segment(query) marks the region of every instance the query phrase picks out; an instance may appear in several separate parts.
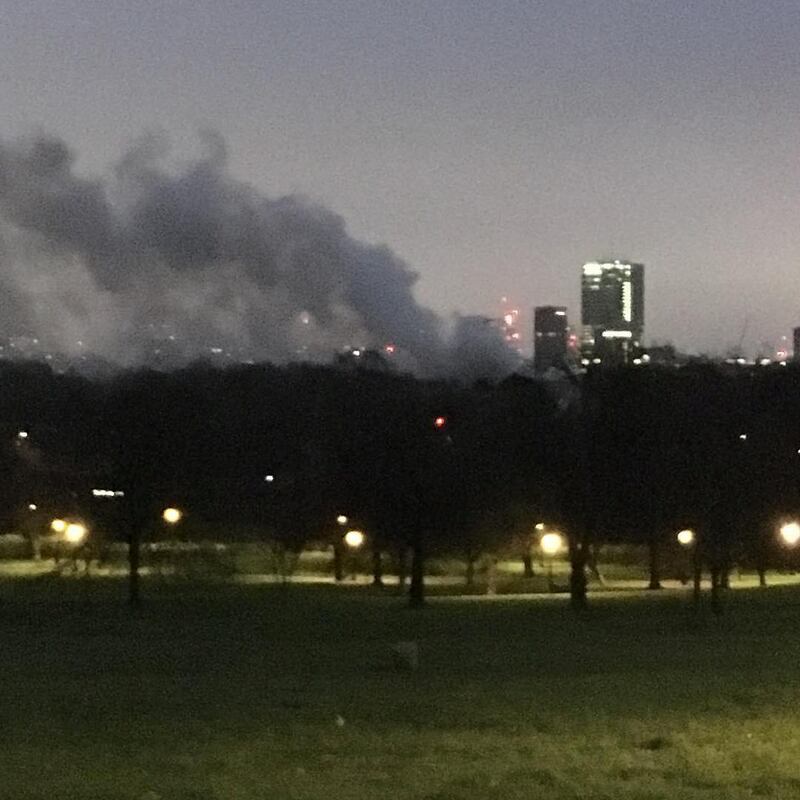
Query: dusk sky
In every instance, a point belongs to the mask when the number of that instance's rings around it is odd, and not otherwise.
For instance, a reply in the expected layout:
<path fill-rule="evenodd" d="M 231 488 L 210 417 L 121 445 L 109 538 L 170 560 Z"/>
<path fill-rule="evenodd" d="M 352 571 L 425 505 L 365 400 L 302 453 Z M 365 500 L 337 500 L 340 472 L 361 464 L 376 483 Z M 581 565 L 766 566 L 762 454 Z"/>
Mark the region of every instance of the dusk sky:
<path fill-rule="evenodd" d="M 40 129 L 62 136 L 77 150 L 83 172 L 104 171 L 143 131 L 164 129 L 187 155 L 197 151 L 197 131 L 212 128 L 229 142 L 232 173 L 272 196 L 299 191 L 343 215 L 354 237 L 388 245 L 420 275 L 416 296 L 436 312 L 497 312 L 500 294 L 509 294 L 526 313 L 536 304 L 567 304 L 573 321 L 578 321 L 580 264 L 613 254 L 646 263 L 646 340 L 671 340 L 686 349 L 722 351 L 737 341 L 749 314 L 746 341 L 751 349 L 800 325 L 800 135 L 800 5 L 795 0 L 744 2 L 529 2 L 297 0 L 126 0 L 30 0 L 4 3 L 0 24 L 0 137 L 11 137 Z"/>

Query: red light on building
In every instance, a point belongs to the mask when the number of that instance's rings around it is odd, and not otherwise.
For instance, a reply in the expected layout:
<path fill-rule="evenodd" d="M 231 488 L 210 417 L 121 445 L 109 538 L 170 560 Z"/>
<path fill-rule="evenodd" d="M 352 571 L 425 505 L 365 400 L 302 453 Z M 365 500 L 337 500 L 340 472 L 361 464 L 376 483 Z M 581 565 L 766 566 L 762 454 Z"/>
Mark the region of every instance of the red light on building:
<path fill-rule="evenodd" d="M 438 429 L 444 428 L 446 424 L 446 418 L 443 416 L 439 416 L 434 419 L 434 427 Z"/>
<path fill-rule="evenodd" d="M 392 344 L 386 344 L 384 348 L 385 352 L 392 354 L 395 352 L 395 346 Z"/>

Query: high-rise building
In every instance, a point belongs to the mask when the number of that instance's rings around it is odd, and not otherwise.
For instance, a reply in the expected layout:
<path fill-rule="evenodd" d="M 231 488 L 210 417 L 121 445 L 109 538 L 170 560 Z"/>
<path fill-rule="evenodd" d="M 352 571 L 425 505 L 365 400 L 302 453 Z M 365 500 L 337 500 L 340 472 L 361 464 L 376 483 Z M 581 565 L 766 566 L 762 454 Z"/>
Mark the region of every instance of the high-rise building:
<path fill-rule="evenodd" d="M 568 349 L 568 325 L 566 308 L 559 306 L 539 306 L 534 309 L 533 341 L 534 345 L 534 368 L 536 372 L 543 372 L 553 366 L 563 365 L 566 361 Z"/>
<path fill-rule="evenodd" d="M 796 327 L 793 331 L 793 360 L 800 363 L 800 327 Z"/>
<path fill-rule="evenodd" d="M 644 265 L 617 260 L 612 261 L 590 262 L 583 265 L 581 290 L 582 304 L 582 349 L 584 361 L 624 363 L 641 347 L 644 325 Z"/>
<path fill-rule="evenodd" d="M 518 308 L 512 307 L 509 303 L 508 297 L 504 296 L 501 299 L 502 313 L 499 324 L 504 339 L 509 347 L 520 354 L 522 345 L 519 327 L 519 319 L 520 313 Z"/>

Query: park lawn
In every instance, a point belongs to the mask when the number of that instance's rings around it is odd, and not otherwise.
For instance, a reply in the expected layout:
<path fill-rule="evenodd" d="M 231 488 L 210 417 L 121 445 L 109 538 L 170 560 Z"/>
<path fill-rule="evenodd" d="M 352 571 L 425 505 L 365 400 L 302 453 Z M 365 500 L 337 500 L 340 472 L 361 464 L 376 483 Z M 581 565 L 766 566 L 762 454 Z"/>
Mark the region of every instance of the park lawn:
<path fill-rule="evenodd" d="M 378 797 L 453 800 L 480 798 L 610 799 L 800 797 L 800 587 L 732 591 L 724 618 L 693 621 L 685 593 L 641 593 L 594 599 L 588 618 L 575 619 L 561 598 L 437 598 L 423 612 L 409 612 L 399 597 L 367 589 L 324 586 L 180 586 L 146 581 L 144 609 L 132 616 L 124 604 L 124 586 L 115 580 L 39 578 L 0 581 L 0 726 L 0 798 L 43 798 L 176 800 L 282 798 L 359 800 Z M 387 645 L 407 638 L 420 643 L 420 669 L 413 674 L 391 670 Z"/>

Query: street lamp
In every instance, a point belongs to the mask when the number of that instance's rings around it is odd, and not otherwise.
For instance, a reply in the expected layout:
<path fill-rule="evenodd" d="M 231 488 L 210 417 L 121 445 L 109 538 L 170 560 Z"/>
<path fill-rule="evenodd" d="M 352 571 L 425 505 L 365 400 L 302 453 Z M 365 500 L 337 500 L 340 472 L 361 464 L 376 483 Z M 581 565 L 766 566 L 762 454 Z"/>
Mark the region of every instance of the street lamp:
<path fill-rule="evenodd" d="M 58 518 L 53 519 L 50 526 L 53 531 L 57 533 L 64 533 L 67 527 L 67 524 L 65 520 Z"/>
<path fill-rule="evenodd" d="M 63 531 L 65 540 L 70 544 L 75 545 L 80 544 L 85 538 L 88 532 L 85 526 L 80 523 L 69 523 Z"/>
<path fill-rule="evenodd" d="M 780 535 L 784 543 L 788 546 L 793 547 L 800 541 L 800 524 L 794 521 L 782 524 L 779 530 Z"/>
<path fill-rule="evenodd" d="M 687 547 L 691 546 L 694 542 L 695 538 L 694 532 L 690 529 L 683 529 L 677 533 L 677 540 L 682 546 Z"/>
<path fill-rule="evenodd" d="M 182 512 L 178 509 L 173 507 L 167 507 L 162 513 L 162 517 L 165 522 L 169 524 L 173 525 L 179 522 L 183 516 Z"/>
<path fill-rule="evenodd" d="M 543 535 L 540 540 L 540 546 L 542 551 L 548 558 L 548 589 L 552 592 L 554 587 L 553 576 L 553 563 L 554 557 L 561 549 L 563 545 L 563 540 L 561 535 L 555 532 L 551 532 Z"/>
<path fill-rule="evenodd" d="M 682 564 L 680 581 L 684 586 L 688 581 L 688 573 L 692 570 L 696 572 L 698 561 L 697 562 L 698 554 L 695 548 L 696 536 L 694 531 L 687 528 L 679 531 L 676 536 L 678 542 L 687 552 L 687 560 L 686 564 Z M 691 548 L 693 551 L 693 559 L 688 554 Z"/>
<path fill-rule="evenodd" d="M 337 516 L 336 521 L 340 526 L 345 526 L 348 522 L 348 517 L 342 514 L 341 514 Z"/>
<path fill-rule="evenodd" d="M 356 530 L 348 530 L 344 537 L 345 544 L 352 549 L 358 549 L 363 545 L 365 537 L 362 531 Z"/>

